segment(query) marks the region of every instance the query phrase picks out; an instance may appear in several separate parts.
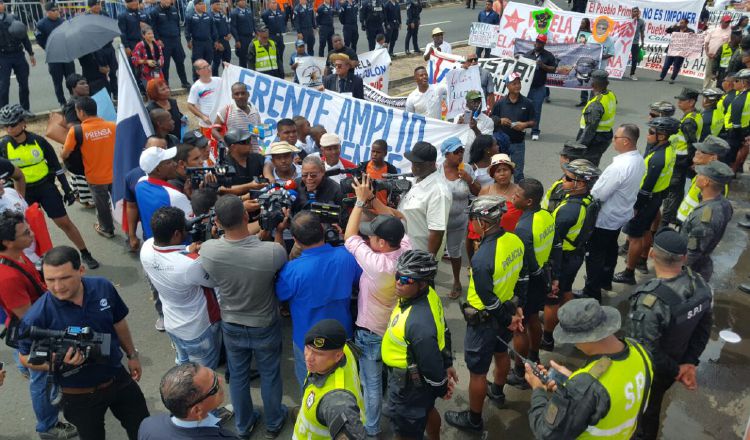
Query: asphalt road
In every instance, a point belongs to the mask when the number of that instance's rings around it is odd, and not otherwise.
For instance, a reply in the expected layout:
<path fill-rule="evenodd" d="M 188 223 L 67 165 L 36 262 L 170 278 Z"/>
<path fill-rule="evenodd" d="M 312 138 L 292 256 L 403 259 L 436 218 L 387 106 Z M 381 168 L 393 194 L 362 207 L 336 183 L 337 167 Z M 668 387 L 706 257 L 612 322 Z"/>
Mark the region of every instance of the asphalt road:
<path fill-rule="evenodd" d="M 711 283 L 715 291 L 714 324 L 710 341 L 702 357 L 698 372 L 699 389 L 690 393 L 677 384 L 668 394 L 663 406 L 661 438 L 698 440 L 739 438 L 744 431 L 750 412 L 750 322 L 747 318 L 750 308 L 750 296 L 737 291 L 735 284 L 748 281 L 750 254 L 747 250 L 748 234 L 733 221 L 730 225 L 722 242 L 714 253 L 716 273 Z M 130 309 L 128 318 L 135 342 L 141 353 L 144 374 L 140 384 L 152 413 L 164 411 L 158 392 L 158 383 L 163 373 L 174 364 L 174 355 L 167 336 L 154 330 L 155 314 L 138 260 L 124 250 L 122 233 L 112 240 L 101 238 L 91 229 L 96 217 L 92 211 L 73 206 L 69 213 L 83 233 L 92 252 L 103 264 L 90 274 L 106 277 L 113 281 Z M 560 175 L 557 153 L 566 139 L 574 138 L 581 109 L 573 107 L 578 99 L 578 92 L 552 89 L 551 103 L 544 105 L 541 141 L 535 142 L 527 139 L 526 176 L 539 178 L 546 187 Z M 12 352 L 0 343 L 0 361 L 5 362 L 8 373 L 4 386 L 0 388 L 0 439 L 34 439 L 34 417 L 29 399 L 27 383 L 13 367 Z M 634 122 L 639 124 L 644 135 L 647 103 L 658 100 L 672 101 L 683 86 L 699 87 L 698 81 L 679 78 L 675 85 L 654 82 L 655 74 L 639 71 L 640 81 L 613 81 L 611 88 L 618 98 L 617 123 Z M 483 412 L 486 432 L 482 438 L 531 438 L 527 417 L 530 392 L 506 388 L 508 400 L 504 408 L 498 408 L 487 402 Z M 448 409 L 466 409 L 468 402 L 467 386 L 468 375 L 463 358 L 465 324 L 460 314 L 458 302 L 445 298 L 451 285 L 449 264 L 441 263 L 437 284 L 438 294 L 443 297 L 447 320 L 453 335 L 453 344 L 460 381 L 452 401 L 438 401 L 437 406 L 441 413 Z M 300 394 L 294 375 L 290 340 L 291 322 L 286 318 L 283 322 L 285 347 L 282 364 L 284 387 L 284 403 L 289 406 L 298 405 Z M 463 24 L 441 24 L 451 42 L 466 36 L 466 24 L 476 15 L 460 7 L 428 11 L 446 18 L 465 17 Z M 730 195 L 735 209 L 735 221 L 750 212 L 750 177 L 743 176 L 732 184 Z M 581 356 L 571 347 L 562 346 L 553 353 L 542 352 L 543 362 L 552 359 L 574 368 L 581 365 Z M 604 303 L 617 307 L 626 316 L 631 287 L 615 285 L 615 290 L 605 296 Z M 107 423 L 107 439 L 122 440 L 126 437 L 118 422 L 108 414 Z M 737 344 L 727 344 L 718 339 L 718 331 L 729 327 L 745 339 Z M 446 439 L 480 438 L 480 435 L 467 435 L 443 424 L 442 437 Z M 51 224 L 50 229 L 54 244 L 68 244 L 67 239 Z M 260 405 L 259 384 L 254 382 L 251 389 L 255 404 Z M 601 163 L 609 164 L 613 154 L 610 148 Z M 585 272 L 581 270 L 575 288 L 581 288 Z M 280 438 L 291 438 L 290 422 Z M 442 21 L 438 17 L 427 20 L 425 14 L 425 23 Z M 654 274 L 648 276 L 636 275 L 642 283 Z M 645 135 L 638 145 L 643 152 Z M 388 420 L 384 419 L 383 426 L 388 433 Z M 461 277 L 466 288 L 465 272 Z"/>

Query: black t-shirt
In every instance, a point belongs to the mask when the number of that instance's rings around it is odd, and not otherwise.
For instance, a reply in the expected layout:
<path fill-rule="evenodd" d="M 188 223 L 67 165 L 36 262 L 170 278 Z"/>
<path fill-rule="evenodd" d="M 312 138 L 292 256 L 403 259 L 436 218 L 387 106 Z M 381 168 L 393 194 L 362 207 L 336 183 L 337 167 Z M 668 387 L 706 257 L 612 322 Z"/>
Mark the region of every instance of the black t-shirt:
<path fill-rule="evenodd" d="M 10 176 L 14 173 L 15 167 L 9 160 L 0 157 L 0 179 L 5 179 L 7 183 L 10 179 Z"/>
<path fill-rule="evenodd" d="M 227 156 L 227 163 L 235 168 L 236 174 L 233 179 L 232 185 L 236 185 L 248 183 L 254 179 L 252 178 L 262 176 L 265 157 L 257 153 L 250 153 L 247 159 L 245 167 L 236 162 L 233 157 Z"/>
<path fill-rule="evenodd" d="M 552 53 L 543 49 L 537 54 L 534 49 L 533 49 L 523 55 L 527 58 L 534 60 L 540 60 L 544 65 L 557 67 L 558 61 Z M 548 73 L 538 67 L 536 68 L 531 85 L 532 88 L 540 87 L 546 83 L 547 75 Z"/>
<path fill-rule="evenodd" d="M 69 124 L 80 124 L 81 121 L 78 119 L 75 108 L 75 97 L 71 97 L 62 108 L 62 112 L 66 123 Z"/>
<path fill-rule="evenodd" d="M 527 122 L 535 119 L 535 113 L 532 101 L 525 97 L 520 95 L 517 101 L 514 103 L 506 96 L 494 104 L 491 115 L 509 119 L 513 122 Z M 511 127 L 502 126 L 502 130 L 510 139 L 510 143 L 519 143 L 524 141 L 525 132 L 516 130 Z"/>

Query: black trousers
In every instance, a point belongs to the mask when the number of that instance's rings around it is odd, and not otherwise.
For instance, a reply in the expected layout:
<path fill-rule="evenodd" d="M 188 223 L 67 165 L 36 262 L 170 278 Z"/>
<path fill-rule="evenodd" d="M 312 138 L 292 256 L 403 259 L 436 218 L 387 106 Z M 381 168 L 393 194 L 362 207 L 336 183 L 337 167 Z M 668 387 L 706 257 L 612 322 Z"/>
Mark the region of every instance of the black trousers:
<path fill-rule="evenodd" d="M 97 52 L 97 57 L 110 69 L 106 79 L 106 87 L 112 97 L 117 98 L 117 90 L 118 84 L 117 75 L 118 65 L 117 56 L 113 47 L 111 44 L 107 44 Z M 92 97 L 95 93 L 93 91 L 92 81 L 89 79 L 89 84 Z"/>
<path fill-rule="evenodd" d="M 209 41 L 199 41 L 193 40 L 192 43 L 191 62 L 195 63 L 194 62 L 199 59 L 203 59 L 210 64 L 212 64 L 214 51 L 213 48 L 213 42 Z M 197 80 L 198 76 L 196 72 L 193 72 L 193 80 Z"/>
<path fill-rule="evenodd" d="M 214 49 L 213 55 L 212 68 L 212 76 L 219 76 L 219 69 L 223 61 L 231 62 L 231 54 L 232 56 L 231 48 L 229 42 L 222 37 L 220 41 L 223 48 L 223 50 Z"/>
<path fill-rule="evenodd" d="M 672 74 L 671 76 L 671 80 L 675 80 L 678 75 L 683 63 L 685 59 L 684 57 L 666 56 L 666 58 L 660 74 L 660 78 L 663 79 L 665 78 L 671 65 L 673 68 Z"/>
<path fill-rule="evenodd" d="M 357 51 L 357 46 L 359 35 L 359 30 L 357 25 L 343 25 L 343 36 L 346 46 L 351 48 Z"/>
<path fill-rule="evenodd" d="M 305 42 L 308 55 L 314 56 L 315 34 L 313 28 L 309 28 L 303 29 L 301 33 L 303 37 L 303 41 Z"/>
<path fill-rule="evenodd" d="M 72 62 L 68 63 L 52 63 L 48 64 L 48 70 L 52 79 L 54 89 L 56 97 L 61 106 L 65 105 L 66 101 L 63 85 L 68 75 L 75 73 L 75 64 Z"/>
<path fill-rule="evenodd" d="M 409 51 L 409 45 L 410 39 L 413 43 L 413 49 L 415 53 L 420 53 L 418 42 L 418 31 L 419 29 L 418 24 L 414 23 L 414 28 L 412 29 L 410 24 L 406 24 L 407 30 L 405 45 L 405 51 Z"/>
<path fill-rule="evenodd" d="M 368 50 L 370 51 L 374 50 L 376 43 L 376 38 L 378 34 L 385 34 L 382 26 L 376 27 L 366 27 L 366 33 L 368 41 Z"/>
<path fill-rule="evenodd" d="M 186 57 L 184 50 L 180 41 L 179 37 L 169 38 L 164 37 L 162 40 L 164 44 L 163 53 L 164 59 L 163 72 L 165 81 L 169 83 L 170 68 L 171 60 L 174 60 L 176 69 L 181 82 L 181 84 L 188 84 L 184 62 Z"/>
<path fill-rule="evenodd" d="M 280 78 L 284 79 L 284 53 L 285 47 L 283 38 L 283 34 L 276 34 L 271 36 L 271 39 L 275 42 L 277 51 L 282 62 L 279 64 Z M 255 66 L 250 66 L 251 69 Z"/>
<path fill-rule="evenodd" d="M 588 242 L 586 252 L 586 283 L 584 289 L 585 295 L 601 302 L 601 285 L 611 283 L 617 261 L 618 243 L 618 237 L 621 229 L 611 230 L 595 227 Z"/>
<path fill-rule="evenodd" d="M 634 42 L 631 47 L 631 65 L 630 74 L 631 76 L 635 74 L 636 68 L 638 65 L 638 58 L 640 51 L 640 45 Z"/>
<path fill-rule="evenodd" d="M 644 440 L 655 440 L 658 434 L 660 422 L 660 415 L 662 402 L 665 394 L 675 381 L 673 378 L 669 378 L 659 374 L 655 374 L 650 393 L 648 404 L 638 424 L 637 430 L 633 439 Z"/>
<path fill-rule="evenodd" d="M 88 394 L 64 394 L 62 404 L 65 418 L 77 427 L 79 440 L 100 440 L 106 438 L 104 420 L 107 410 L 111 411 L 125 429 L 130 440 L 137 440 L 140 424 L 149 414 L 144 396 L 138 385 L 123 368 L 112 384 L 107 387 Z"/>
<path fill-rule="evenodd" d="M 610 145 L 613 138 L 613 133 L 611 130 L 607 132 L 596 132 L 590 145 L 588 145 L 583 158 L 591 161 L 594 165 L 599 166 L 601 158 Z M 582 133 L 582 129 L 579 129 L 577 137 L 579 140 Z"/>
<path fill-rule="evenodd" d="M 399 32 L 399 25 L 396 21 L 391 23 L 387 24 L 387 32 L 386 37 L 389 44 L 389 48 L 388 50 L 390 55 L 393 56 L 394 52 L 395 45 L 398 38 Z"/>
<path fill-rule="evenodd" d="M 325 53 L 326 45 L 329 52 L 334 49 L 333 48 L 332 38 L 334 33 L 333 27 L 323 26 L 319 26 L 319 44 L 318 57 L 324 57 Z"/>
<path fill-rule="evenodd" d="M 30 69 L 23 52 L 19 52 L 12 54 L 0 54 L 0 108 L 8 105 L 9 99 L 11 72 L 15 73 L 19 88 L 19 101 L 22 107 L 26 110 L 30 110 L 30 103 L 29 98 L 30 92 L 28 78 L 29 80 Z"/>
<path fill-rule="evenodd" d="M 477 56 L 477 57 L 484 58 L 490 58 L 491 54 L 491 49 L 489 48 L 484 48 L 478 47 L 475 52 Z"/>

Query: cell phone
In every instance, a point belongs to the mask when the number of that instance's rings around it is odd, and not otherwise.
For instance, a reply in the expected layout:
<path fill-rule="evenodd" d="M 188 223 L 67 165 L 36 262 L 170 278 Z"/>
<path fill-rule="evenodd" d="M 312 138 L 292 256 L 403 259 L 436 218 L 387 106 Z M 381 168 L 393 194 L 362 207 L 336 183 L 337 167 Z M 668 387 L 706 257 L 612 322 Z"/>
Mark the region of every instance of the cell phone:
<path fill-rule="evenodd" d="M 553 381 L 558 385 L 564 385 L 568 379 L 568 376 L 565 375 L 557 370 L 553 368 L 549 368 L 548 371 L 548 376 L 547 374 L 548 379 Z"/>
<path fill-rule="evenodd" d="M 0 362 L 0 370 L 3 370 L 4 368 L 4 362 Z"/>
<path fill-rule="evenodd" d="M 473 112 L 468 110 L 464 112 L 464 123 L 468 125 L 472 117 Z"/>

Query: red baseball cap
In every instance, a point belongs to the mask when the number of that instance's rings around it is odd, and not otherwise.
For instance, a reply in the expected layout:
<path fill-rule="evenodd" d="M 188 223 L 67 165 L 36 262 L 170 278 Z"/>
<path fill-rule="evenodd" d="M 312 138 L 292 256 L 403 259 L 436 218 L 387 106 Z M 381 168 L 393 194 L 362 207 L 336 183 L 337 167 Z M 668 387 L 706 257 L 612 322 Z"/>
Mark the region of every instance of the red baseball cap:
<path fill-rule="evenodd" d="M 732 20 L 731 15 L 727 14 L 726 14 L 721 18 L 721 22 L 731 22 Z"/>
<path fill-rule="evenodd" d="M 548 39 L 547 35 L 545 34 L 541 34 L 537 36 L 536 41 L 541 42 L 546 44 Z"/>

